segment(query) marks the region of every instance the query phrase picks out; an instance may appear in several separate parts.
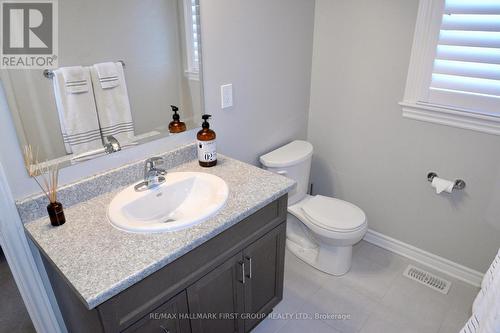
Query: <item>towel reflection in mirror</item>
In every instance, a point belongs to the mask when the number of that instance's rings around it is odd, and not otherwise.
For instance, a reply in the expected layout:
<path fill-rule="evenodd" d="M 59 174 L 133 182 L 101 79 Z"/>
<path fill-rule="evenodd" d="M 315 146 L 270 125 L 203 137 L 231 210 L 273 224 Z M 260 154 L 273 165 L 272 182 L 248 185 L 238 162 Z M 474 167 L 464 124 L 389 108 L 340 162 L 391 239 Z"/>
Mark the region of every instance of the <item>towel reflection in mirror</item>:
<path fill-rule="evenodd" d="M 105 138 L 112 135 L 121 145 L 131 142 L 134 136 L 134 130 L 127 89 L 124 76 L 122 63 L 107 62 L 93 65 L 89 67 L 77 66 L 60 68 L 54 71 L 53 86 L 61 130 L 65 147 L 67 153 L 76 155 L 102 148 L 106 145 Z"/>

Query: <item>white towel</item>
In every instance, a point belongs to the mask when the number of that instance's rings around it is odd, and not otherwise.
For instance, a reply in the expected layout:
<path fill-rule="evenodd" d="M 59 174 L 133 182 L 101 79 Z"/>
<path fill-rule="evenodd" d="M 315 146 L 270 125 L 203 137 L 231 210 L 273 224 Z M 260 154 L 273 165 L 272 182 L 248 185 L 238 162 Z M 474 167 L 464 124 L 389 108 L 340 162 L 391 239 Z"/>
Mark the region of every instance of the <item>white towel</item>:
<path fill-rule="evenodd" d="M 57 109 L 59 115 L 60 125 L 66 150 L 68 154 L 78 154 L 103 147 L 94 97 L 88 68 L 84 68 L 80 66 L 61 68 L 54 71 L 53 85 Z M 79 81 L 82 77 L 85 84 L 73 85 L 67 86 L 67 82 L 75 81 L 76 77 Z"/>
<path fill-rule="evenodd" d="M 481 322 L 482 326 L 480 332 L 483 333 L 496 333 L 500 332 L 500 277 L 494 286 L 491 286 L 490 290 L 485 300 L 483 312 Z"/>
<path fill-rule="evenodd" d="M 500 270 L 500 249 L 497 254 L 492 263 L 487 271 L 484 276 L 481 284 L 481 288 L 483 288 L 488 287 L 491 282 L 492 281 L 494 276 L 494 272 L 498 271 L 499 268 Z"/>
<path fill-rule="evenodd" d="M 83 93 L 88 92 L 91 87 L 90 83 L 85 76 L 85 72 L 81 66 L 75 66 L 73 67 L 69 67 L 61 68 L 62 75 L 64 79 L 64 85 L 67 93 L 73 93 L 71 94 L 79 93 Z"/>
<path fill-rule="evenodd" d="M 116 64 L 112 62 L 108 62 L 104 63 L 100 63 L 94 65 L 97 72 L 98 81 L 102 89 L 108 89 L 116 87 L 120 85 L 119 75 Z M 121 64 L 120 62 L 120 67 L 122 67 Z"/>
<path fill-rule="evenodd" d="M 500 276 L 500 249 L 493 261 L 483 278 L 481 285 L 481 289 L 474 301 L 472 309 L 474 313 L 478 311 L 477 310 L 482 302 L 482 301 L 488 290 L 490 285 L 493 283 L 495 276 Z"/>
<path fill-rule="evenodd" d="M 96 64 L 90 67 L 99 121 L 103 137 L 111 135 L 115 137 L 122 146 L 132 141 L 134 136 L 134 126 L 131 113 L 127 89 L 124 76 L 123 68 L 121 63 L 110 63 Z M 109 73 L 114 72 L 108 67 L 113 66 L 118 78 L 118 84 L 114 87 L 108 87 L 104 88 L 99 78 L 99 70 L 105 68 L 106 70 L 101 72 Z"/>
<path fill-rule="evenodd" d="M 473 304 L 473 314 L 461 331 L 461 333 L 500 333 L 500 249 L 493 262 L 483 278 L 482 287 Z"/>

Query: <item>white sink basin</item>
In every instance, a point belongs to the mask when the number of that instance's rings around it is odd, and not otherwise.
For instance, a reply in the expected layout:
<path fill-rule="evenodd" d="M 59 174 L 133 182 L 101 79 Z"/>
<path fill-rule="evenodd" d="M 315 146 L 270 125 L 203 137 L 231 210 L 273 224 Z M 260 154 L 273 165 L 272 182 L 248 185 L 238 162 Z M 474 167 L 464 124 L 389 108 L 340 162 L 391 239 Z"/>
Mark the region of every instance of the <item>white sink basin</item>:
<path fill-rule="evenodd" d="M 119 229 L 131 232 L 146 233 L 180 230 L 200 223 L 213 215 L 224 206 L 228 196 L 228 187 L 225 181 L 214 175 L 198 172 L 173 172 L 167 173 L 165 182 L 154 188 L 139 192 L 134 189 L 134 185 L 128 187 L 116 195 L 108 207 L 108 218 L 111 224 Z"/>

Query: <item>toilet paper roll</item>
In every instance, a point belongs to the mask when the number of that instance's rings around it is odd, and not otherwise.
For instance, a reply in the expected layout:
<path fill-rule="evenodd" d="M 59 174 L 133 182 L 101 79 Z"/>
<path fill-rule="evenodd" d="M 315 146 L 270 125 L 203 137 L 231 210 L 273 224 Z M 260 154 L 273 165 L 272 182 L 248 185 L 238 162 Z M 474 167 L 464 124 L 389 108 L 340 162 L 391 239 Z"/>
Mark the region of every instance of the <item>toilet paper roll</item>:
<path fill-rule="evenodd" d="M 443 192 L 444 191 L 448 193 L 452 193 L 454 185 L 454 181 L 452 181 L 444 179 L 438 177 L 434 177 L 432 181 L 432 187 L 436 189 L 436 193 L 439 194 Z"/>

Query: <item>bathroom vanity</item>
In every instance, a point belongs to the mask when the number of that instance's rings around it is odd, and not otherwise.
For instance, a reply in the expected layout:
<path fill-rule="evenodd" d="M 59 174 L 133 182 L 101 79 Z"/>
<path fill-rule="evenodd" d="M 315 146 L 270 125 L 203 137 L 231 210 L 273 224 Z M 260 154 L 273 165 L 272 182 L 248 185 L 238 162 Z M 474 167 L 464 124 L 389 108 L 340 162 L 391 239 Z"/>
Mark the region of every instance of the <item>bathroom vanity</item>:
<path fill-rule="evenodd" d="M 162 328 L 167 332 L 249 332 L 263 317 L 245 318 L 246 314 L 267 314 L 282 299 L 286 209 L 286 195 L 285 195 L 213 238 L 95 308 L 89 311 L 78 298 L 54 265 L 45 257 L 43 260 L 66 323 L 70 332 L 162 332 Z M 229 318 L 225 320 L 212 320 L 216 318 Z"/>
<path fill-rule="evenodd" d="M 171 232 L 139 234 L 118 230 L 107 221 L 106 212 L 111 199 L 125 186 L 139 181 L 141 162 L 70 186 L 60 191 L 73 199 L 78 191 L 89 188 L 92 182 L 104 184 L 122 183 L 119 188 L 109 185 L 109 191 L 92 195 L 82 193 L 82 202 L 66 203 L 67 224 L 53 228 L 47 219 L 25 210 L 37 210 L 32 198 L 18 203 L 18 208 L 26 220 L 26 231 L 39 251 L 65 322 L 69 332 L 248 332 L 262 320 L 282 298 L 287 201 L 287 194 L 295 185 L 292 180 L 223 156 L 219 156 L 219 164 L 212 168 L 201 168 L 195 159 L 194 144 L 164 157 L 170 162 L 176 154 L 189 156 L 172 166 L 169 171 L 191 171 L 211 173 L 223 179 L 229 187 L 228 200 L 222 209 L 202 223 L 186 229 Z"/>

